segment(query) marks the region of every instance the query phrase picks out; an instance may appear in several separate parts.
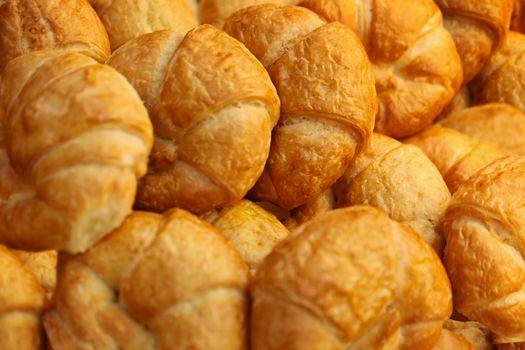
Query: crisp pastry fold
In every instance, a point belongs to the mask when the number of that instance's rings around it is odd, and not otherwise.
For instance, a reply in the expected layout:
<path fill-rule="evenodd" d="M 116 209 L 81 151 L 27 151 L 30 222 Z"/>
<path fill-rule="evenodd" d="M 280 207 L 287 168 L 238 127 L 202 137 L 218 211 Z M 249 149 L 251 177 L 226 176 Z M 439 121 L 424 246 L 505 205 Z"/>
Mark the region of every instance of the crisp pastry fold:
<path fill-rule="evenodd" d="M 86 56 L 76 53 L 64 53 L 53 51 L 39 51 L 15 58 L 7 65 L 0 87 L 0 187 L 0 241 L 14 248 L 31 251 L 40 250 L 84 251 L 95 242 L 118 226 L 132 210 L 138 178 L 146 172 L 148 155 L 152 146 L 152 126 L 147 113 L 138 96 L 126 79 L 109 66 L 99 64 Z"/>
<path fill-rule="evenodd" d="M 257 200 L 269 201 L 286 209 L 292 209 L 313 200 L 324 192 L 341 176 L 351 160 L 365 149 L 372 131 L 377 104 L 371 67 L 359 38 L 349 29 L 340 23 L 327 23 L 314 13 L 301 7 L 271 5 L 267 4 L 251 7 L 238 11 L 227 20 L 224 26 L 225 31 L 242 42 L 267 68 L 281 100 L 281 118 L 273 133 L 270 155 L 264 172 L 250 193 L 251 197 Z"/>
<path fill-rule="evenodd" d="M 335 187 L 339 207 L 355 205 L 369 205 L 380 209 L 386 213 L 393 219 L 410 227 L 417 233 L 441 255 L 443 248 L 443 239 L 439 224 L 441 219 L 445 212 L 450 200 L 450 193 L 441 175 L 436 167 L 425 155 L 421 150 L 412 145 L 407 145 L 380 134 L 373 134 L 369 148 L 353 161 Z"/>
<path fill-rule="evenodd" d="M 107 33 L 103 25 L 95 12 L 85 0 L 5 0 L 0 2 L 0 74 L 8 62 L 14 58 L 30 52 L 46 49 L 61 50 L 71 52 L 78 52 L 89 56 L 102 63 L 109 57 L 110 49 Z"/>
<path fill-rule="evenodd" d="M 525 156 L 511 156 L 495 161 L 463 183 L 455 193 L 443 221 L 446 244 L 444 262 L 453 287 L 455 309 L 469 319 L 481 323 L 490 329 L 494 336 L 495 343 L 500 344 L 525 341 L 525 264 L 523 260 L 525 249 L 525 183 L 523 179 L 525 172 Z"/>
<path fill-rule="evenodd" d="M 230 0 L 226 1 L 222 0 L 201 0 L 199 4 L 202 23 L 209 23 L 221 29 L 226 19 L 238 10 L 252 6 L 271 3 L 272 4 L 286 5 L 291 2 L 288 0 Z"/>
<path fill-rule="evenodd" d="M 180 209 L 175 209 L 162 215 L 143 212 L 133 212 L 120 227 L 85 253 L 78 255 L 59 254 L 58 277 L 53 309 L 44 315 L 44 326 L 53 350 L 76 349 L 114 349 L 118 348 L 148 350 L 194 349 L 238 350 L 247 348 L 246 321 L 248 268 L 234 248 L 211 225 Z"/>
<path fill-rule="evenodd" d="M 40 317 L 46 304 L 46 299 L 45 292 L 29 269 L 10 251 L 0 244 L 0 349 L 5 350 L 40 350 L 43 346 L 43 335 Z"/>
<path fill-rule="evenodd" d="M 451 313 L 451 295 L 450 284 L 443 266 L 434 251 L 413 231 L 393 221 L 376 208 L 358 206 L 350 208 L 338 209 L 318 216 L 300 227 L 274 249 L 258 269 L 252 287 L 251 345 L 253 350 L 287 349 L 291 350 L 308 349 L 410 349 L 419 350 L 432 349 L 440 335 L 443 323 Z"/>
<path fill-rule="evenodd" d="M 299 4 L 313 10 L 328 21 L 338 21 L 347 25 L 357 33 L 364 45 L 374 69 L 377 94 L 379 99 L 379 107 L 375 128 L 376 132 L 396 138 L 409 136 L 418 132 L 429 126 L 432 122 L 450 102 L 462 84 L 462 72 L 461 61 L 450 33 L 444 28 L 442 15 L 437 5 L 431 0 L 301 0 Z"/>

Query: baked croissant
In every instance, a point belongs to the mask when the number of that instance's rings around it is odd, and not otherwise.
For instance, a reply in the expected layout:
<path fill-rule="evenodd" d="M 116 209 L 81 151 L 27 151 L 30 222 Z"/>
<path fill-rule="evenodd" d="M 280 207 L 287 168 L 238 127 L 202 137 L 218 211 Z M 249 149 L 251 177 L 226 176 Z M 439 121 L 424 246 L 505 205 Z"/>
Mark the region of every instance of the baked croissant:
<path fill-rule="evenodd" d="M 448 128 L 456 130 L 477 140 L 489 143 L 509 154 L 525 154 L 525 114 L 518 109 L 507 104 L 495 103 L 467 108 L 457 112 L 440 121 L 439 125 Z"/>
<path fill-rule="evenodd" d="M 47 251 L 34 253 L 18 250 L 11 250 L 16 256 L 33 274 L 46 293 L 46 294 L 50 300 L 56 285 L 56 275 L 57 255 L 57 251 Z"/>
<path fill-rule="evenodd" d="M 494 161 L 507 155 L 507 154 L 487 143 L 476 141 L 465 135 L 451 129 L 434 126 L 408 139 L 404 140 L 405 143 L 414 145 L 419 147 L 436 166 L 440 172 L 452 194 L 459 188 L 458 187 L 474 174 Z"/>
<path fill-rule="evenodd" d="M 243 200 L 238 203 L 221 209 L 205 213 L 202 218 L 213 225 L 237 250 L 243 259 L 247 264 L 252 274 L 254 274 L 261 262 L 272 250 L 274 246 L 289 235 L 289 231 L 275 216 L 258 205 L 248 200 Z"/>
<path fill-rule="evenodd" d="M 444 328 L 466 339 L 469 343 L 473 345 L 475 350 L 494 350 L 495 348 L 493 344 L 492 338 L 489 330 L 482 325 L 476 322 L 469 321 L 465 322 L 456 321 L 451 319 L 444 322 Z"/>
<path fill-rule="evenodd" d="M 525 32 L 525 1 L 523 0 L 514 0 L 514 8 L 513 10 L 511 24 L 510 29 L 517 32 L 521 32 L 521 33 Z"/>
<path fill-rule="evenodd" d="M 525 350 L 525 343 L 521 342 L 522 343 L 516 343 L 502 344 L 498 345 L 497 350 Z"/>
<path fill-rule="evenodd" d="M 365 152 L 355 159 L 335 187 L 339 207 L 363 204 L 379 208 L 393 219 L 410 227 L 416 232 L 441 255 L 443 247 L 443 238 L 439 228 L 439 223 L 447 208 L 450 198 L 450 193 L 438 170 L 419 148 L 411 145 L 405 145 L 389 137 L 378 134 L 373 134 L 370 145 Z"/>
<path fill-rule="evenodd" d="M 115 50 L 128 41 L 145 34 L 160 30 L 169 29 L 179 29 L 185 33 L 198 25 L 197 13 L 188 0 L 89 0 L 97 12 L 107 31 L 111 45 L 111 50 Z"/>
<path fill-rule="evenodd" d="M 525 156 L 511 156 L 496 161 L 473 176 L 460 186 L 454 195 L 443 221 L 446 243 L 444 263 L 453 286 L 455 309 L 470 320 L 477 321 L 488 327 L 493 332 L 495 343 L 509 343 L 525 341 L 525 265 L 523 261 L 525 220 Z"/>
<path fill-rule="evenodd" d="M 451 314 L 451 289 L 446 273 L 438 257 L 415 233 L 390 219 L 378 210 L 370 207 L 354 207 L 335 210 L 321 215 L 295 230 L 291 236 L 276 247 L 258 269 L 252 287 L 253 302 L 251 324 L 252 350 L 283 349 L 292 350 L 315 349 L 410 349 L 419 350 L 432 349 L 439 337 L 444 320 Z"/>
<path fill-rule="evenodd" d="M 11 252 L 5 247 L 0 245 L 0 349 L 5 350 L 40 350 L 42 347 L 42 335 L 40 319 L 40 315 L 44 308 L 46 300 L 45 292 L 29 269 Z"/>
<path fill-rule="evenodd" d="M 163 215 L 141 212 L 132 213 L 121 227 L 83 254 L 74 256 L 64 254 L 59 256 L 58 277 L 54 309 L 44 315 L 44 326 L 53 350 L 74 349 L 138 349 L 142 350 L 203 349 L 229 350 L 246 349 L 246 318 L 248 268 L 239 255 L 214 228 L 205 222 L 180 209 L 176 209 Z"/>
<path fill-rule="evenodd" d="M 293 229 L 302 224 L 314 218 L 319 215 L 334 209 L 336 208 L 336 200 L 334 192 L 331 187 L 318 197 L 312 201 L 305 204 L 295 209 L 290 212 L 291 216 L 284 221 L 285 226 L 290 229 Z"/>
<path fill-rule="evenodd" d="M 435 121 L 439 121 L 448 117 L 453 114 L 469 107 L 472 105 L 472 98 L 470 90 L 468 86 L 463 86 L 455 96 L 449 104 L 436 119 Z"/>
<path fill-rule="evenodd" d="M 396 138 L 405 137 L 416 133 L 429 126 L 451 100 L 462 84 L 461 62 L 450 34 L 444 29 L 441 11 L 432 0 L 377 0 L 373 1 L 363 0 L 302 0 L 299 4 L 313 10 L 329 21 L 339 21 L 351 27 L 360 37 L 374 66 L 377 93 L 379 98 L 379 111 L 376 121 L 376 131 Z"/>
<path fill-rule="evenodd" d="M 152 127 L 145 108 L 129 83 L 113 69 L 78 53 L 63 53 L 52 51 L 39 51 L 13 59 L 5 69 L 0 89 L 0 183 L 0 242 L 25 250 L 61 250 L 71 252 L 83 251 L 118 226 L 132 210 L 138 178 L 145 173 L 148 155 L 152 145 Z"/>
<path fill-rule="evenodd" d="M 446 329 L 443 329 L 439 338 L 436 344 L 432 350 L 476 350 L 474 346 L 463 337 L 452 332 Z"/>
<path fill-rule="evenodd" d="M 108 58 L 110 51 L 108 37 L 104 27 L 94 11 L 85 0 L 2 0 L 0 6 L 0 74 L 8 62 L 14 58 L 30 52 L 45 49 L 52 49 L 79 52 L 89 56 L 100 62 L 104 62 Z"/>
<path fill-rule="evenodd" d="M 503 43 L 510 24 L 514 0 L 435 0 L 443 13 L 445 28 L 451 33 L 462 61 L 463 70 L 464 84 L 470 81 L 481 69 L 489 59 L 492 53 L 501 47 Z"/>
<path fill-rule="evenodd" d="M 506 40 L 502 48 L 494 54 L 476 78 L 472 81 L 471 87 L 476 104 L 484 104 L 492 102 L 500 102 L 509 104 L 514 106 L 525 112 L 525 71 L 525 35 L 515 32 L 509 31 L 506 37 Z"/>
<path fill-rule="evenodd" d="M 271 151 L 265 171 L 251 192 L 252 198 L 271 202 L 287 209 L 291 209 L 313 200 L 324 192 L 341 176 L 351 160 L 366 146 L 372 132 L 376 107 L 376 98 L 371 67 L 358 37 L 342 24 L 325 22 L 312 12 L 303 8 L 293 6 L 259 5 L 238 11 L 227 20 L 224 26 L 225 31 L 245 44 L 266 67 L 281 99 L 281 119 L 273 134 Z"/>
<path fill-rule="evenodd" d="M 200 4 L 201 23 L 209 23 L 221 29 L 225 20 L 235 12 L 241 9 L 256 5 L 268 3 L 282 5 L 286 5 L 291 2 L 288 0 L 230 0 L 226 1 L 222 0 L 201 0 L 199 6 Z"/>

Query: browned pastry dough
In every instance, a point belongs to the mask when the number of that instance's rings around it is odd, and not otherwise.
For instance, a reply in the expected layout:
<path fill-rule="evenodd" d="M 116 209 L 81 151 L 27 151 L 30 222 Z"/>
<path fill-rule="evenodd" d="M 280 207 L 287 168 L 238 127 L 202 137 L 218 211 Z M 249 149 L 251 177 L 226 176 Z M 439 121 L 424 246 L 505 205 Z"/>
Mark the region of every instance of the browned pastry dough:
<path fill-rule="evenodd" d="M 312 201 L 305 204 L 291 211 L 291 216 L 284 221 L 286 227 L 291 230 L 304 223 L 323 213 L 327 212 L 336 208 L 336 200 L 334 192 L 332 188 L 329 189 Z"/>
<path fill-rule="evenodd" d="M 5 350 L 40 350 L 42 346 L 42 334 L 40 320 L 40 315 L 44 308 L 46 299 L 44 291 L 34 276 L 26 266 L 11 252 L 5 247 L 0 245 L 0 349 Z"/>
<path fill-rule="evenodd" d="M 453 114 L 469 107 L 472 103 L 472 98 L 470 90 L 468 86 L 463 86 L 455 96 L 449 104 L 436 119 L 437 122 Z"/>
<path fill-rule="evenodd" d="M 145 34 L 160 30 L 169 29 L 178 29 L 185 33 L 198 25 L 197 13 L 188 0 L 89 0 L 97 12 L 107 31 L 111 45 L 111 49 L 115 50 L 128 41 Z"/>
<path fill-rule="evenodd" d="M 525 248 L 525 180 L 525 156 L 511 156 L 496 161 L 473 176 L 459 187 L 454 195 L 443 221 L 446 244 L 444 262 L 453 285 L 455 309 L 470 319 L 481 323 L 493 331 L 495 343 L 525 342 L 525 265 L 523 259 Z"/>
<path fill-rule="evenodd" d="M 248 200 L 243 200 L 238 203 L 221 209 L 205 213 L 202 218 L 213 225 L 237 250 L 243 259 L 247 264 L 252 274 L 254 274 L 261 262 L 272 250 L 274 246 L 289 235 L 289 231 L 275 216 L 258 205 Z"/>
<path fill-rule="evenodd" d="M 337 23 L 327 24 L 314 13 L 303 8 L 291 6 L 259 5 L 238 11 L 228 19 L 224 26 L 224 30 L 245 44 L 267 68 L 281 99 L 281 119 L 273 134 L 271 151 L 265 171 L 251 192 L 253 198 L 272 202 L 286 209 L 291 209 L 315 199 L 331 186 L 343 173 L 348 164 L 367 144 L 373 128 L 374 116 L 377 106 L 371 67 L 358 37 L 344 25 Z"/>
<path fill-rule="evenodd" d="M 83 254 L 75 256 L 64 254 L 59 256 L 58 275 L 54 309 L 44 316 L 44 325 L 53 350 L 78 349 L 120 349 L 155 350 L 199 349 L 234 350 L 246 349 L 246 315 L 248 268 L 239 255 L 215 229 L 205 222 L 180 209 L 176 209 L 163 215 L 138 212 L 131 214 L 121 227 Z"/>
<path fill-rule="evenodd" d="M 209 23 L 221 29 L 226 19 L 235 12 L 241 9 L 256 5 L 269 3 L 273 4 L 286 5 L 291 2 L 288 0 L 227 0 L 229 1 L 221 0 L 201 0 L 200 3 L 201 23 Z"/>
<path fill-rule="evenodd" d="M 451 193 L 455 192 L 459 186 L 474 174 L 494 161 L 507 155 L 507 154 L 489 144 L 474 140 L 469 137 L 451 129 L 435 126 L 433 126 L 428 129 L 404 141 L 406 143 L 418 146 L 437 167 L 443 177 L 449 188 Z"/>
<path fill-rule="evenodd" d="M 294 231 L 291 236 L 276 247 L 259 268 L 252 286 L 253 299 L 251 329 L 252 350 L 295 350 L 394 349 L 419 350 L 432 349 L 439 337 L 443 322 L 451 314 L 451 293 L 449 281 L 439 259 L 430 247 L 426 244 L 412 231 L 390 219 L 378 210 L 370 207 L 354 207 L 336 210 L 320 215 Z"/>
<path fill-rule="evenodd" d="M 502 48 L 493 55 L 489 61 L 474 80 L 470 86 L 473 93 L 476 104 L 484 104 L 492 102 L 500 102 L 509 104 L 515 106 L 525 113 L 525 35 L 515 32 L 509 31 L 507 35 L 506 40 Z"/>
<path fill-rule="evenodd" d="M 463 337 L 445 329 L 443 329 L 439 338 L 435 346 L 434 346 L 433 350 L 476 350 L 471 343 L 470 343 Z"/>
<path fill-rule="evenodd" d="M 440 10 L 432 0 L 302 0 L 300 4 L 313 10 L 330 21 L 341 21 L 356 31 L 361 39 L 374 66 L 377 92 L 380 104 L 379 113 L 376 119 L 376 131 L 397 138 L 411 135 L 429 126 L 442 110 L 452 99 L 461 86 L 462 78 L 461 62 L 450 34 L 444 29 L 442 16 Z"/>
<path fill-rule="evenodd" d="M 525 350 L 525 343 L 521 342 L 523 343 L 517 343 L 501 344 L 497 346 L 497 350 Z"/>
<path fill-rule="evenodd" d="M 176 206 L 198 213 L 238 202 L 256 182 L 262 172 L 269 153 L 272 127 L 277 123 L 279 116 L 279 99 L 265 69 L 242 44 L 210 25 L 201 25 L 184 36 L 180 31 L 160 31 L 147 34 L 129 42 L 114 53 L 107 63 L 124 74 L 138 91 L 150 113 L 155 133 L 155 144 L 150 159 L 148 174 L 141 180 L 137 200 L 137 207 L 160 212 Z"/>
<path fill-rule="evenodd" d="M 107 34 L 100 20 L 86 0 L 2 0 L 0 4 L 0 74 L 8 62 L 15 57 L 37 50 L 50 49 L 79 52 L 87 55 L 100 62 L 104 62 L 110 54 L 110 48 Z"/>
<path fill-rule="evenodd" d="M 436 0 L 436 2 L 443 12 L 445 28 L 451 33 L 462 61 L 464 79 L 463 83 L 465 84 L 471 80 L 481 69 L 489 59 L 492 53 L 501 47 L 503 43 L 510 24 L 514 0 Z"/>
<path fill-rule="evenodd" d="M 444 322 L 444 328 L 455 333 L 456 334 L 461 336 L 474 346 L 474 350 L 493 350 L 496 348 L 493 344 L 492 338 L 489 330 L 479 323 L 470 321 L 464 322 L 456 321 L 451 319 Z M 453 350 L 453 348 L 449 349 Z"/>
<path fill-rule="evenodd" d="M 152 145 L 152 127 L 145 109 L 136 93 L 126 79 L 110 67 L 99 64 L 86 56 L 76 53 L 61 53 L 53 51 L 40 51 L 18 57 L 10 62 L 6 68 L 0 88 L 0 182 L 0 241 L 18 249 L 31 250 L 63 250 L 71 252 L 83 251 L 119 225 L 131 211 L 137 185 L 137 178 L 146 173 L 147 157 Z"/>
<path fill-rule="evenodd" d="M 347 206 L 361 204 L 370 205 L 381 209 L 393 219 L 410 227 L 416 232 L 441 255 L 443 247 L 443 238 L 438 225 L 440 220 L 445 212 L 450 199 L 450 193 L 438 170 L 419 148 L 411 145 L 405 145 L 389 137 L 374 133 L 370 145 L 365 152 L 355 159 L 344 175 L 338 182 L 335 189 L 338 197 L 338 206 Z"/>
<path fill-rule="evenodd" d="M 525 114 L 516 108 L 506 104 L 496 103 L 472 107 L 457 112 L 440 121 L 439 125 L 456 130 L 477 140 L 489 143 L 509 154 L 525 154 Z"/>
<path fill-rule="evenodd" d="M 521 33 L 525 32 L 525 0 L 514 0 L 514 7 L 512 16 L 511 25 L 510 29 L 517 32 L 521 32 Z"/>
<path fill-rule="evenodd" d="M 46 293 L 49 298 L 52 296 L 56 283 L 56 275 L 57 255 L 57 251 L 29 252 L 18 250 L 11 250 L 27 267 L 34 275 Z"/>

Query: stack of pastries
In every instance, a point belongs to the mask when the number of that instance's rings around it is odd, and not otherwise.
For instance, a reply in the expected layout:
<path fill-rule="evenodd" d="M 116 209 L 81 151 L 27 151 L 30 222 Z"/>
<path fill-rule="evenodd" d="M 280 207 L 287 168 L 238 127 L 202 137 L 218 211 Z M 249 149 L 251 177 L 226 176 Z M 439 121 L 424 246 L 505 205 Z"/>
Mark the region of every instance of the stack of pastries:
<path fill-rule="evenodd" d="M 0 0 L 0 350 L 351 350 L 488 350 L 525 349 L 525 38 L 525 1 L 517 0 Z"/>

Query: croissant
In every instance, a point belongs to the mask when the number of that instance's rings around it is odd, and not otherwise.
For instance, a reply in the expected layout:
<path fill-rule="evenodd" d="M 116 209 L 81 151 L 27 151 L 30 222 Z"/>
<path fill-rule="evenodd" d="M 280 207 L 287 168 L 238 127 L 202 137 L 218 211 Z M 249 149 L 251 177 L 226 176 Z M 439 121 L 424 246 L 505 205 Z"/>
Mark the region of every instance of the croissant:
<path fill-rule="evenodd" d="M 505 156 L 507 154 L 488 144 L 474 140 L 467 136 L 453 130 L 436 126 L 434 126 L 404 141 L 405 143 L 414 145 L 419 147 L 436 166 L 453 194 L 457 188 L 474 174 L 496 160 Z"/>
<path fill-rule="evenodd" d="M 313 10 L 329 21 L 339 21 L 347 25 L 358 33 L 374 66 L 377 93 L 379 100 L 379 112 L 376 118 L 376 131 L 395 138 L 405 137 L 416 133 L 429 126 L 432 122 L 448 104 L 462 84 L 462 74 L 461 63 L 452 38 L 443 26 L 442 14 L 433 0 L 377 0 L 373 1 L 325 0 L 302 0 L 299 4 Z"/>
<path fill-rule="evenodd" d="M 521 32 L 521 33 L 525 32 L 525 1 L 523 0 L 514 0 L 514 7 L 512 15 L 511 24 L 510 29 L 517 32 Z"/>
<path fill-rule="evenodd" d="M 136 88 L 149 110 L 155 133 L 155 144 L 150 159 L 148 173 L 140 182 L 137 199 L 138 208 L 162 212 L 173 207 L 180 207 L 198 213 L 238 202 L 255 183 L 262 172 L 269 153 L 272 129 L 279 117 L 279 99 L 268 75 L 260 63 L 237 41 L 210 25 L 202 25 L 191 31 L 186 36 L 176 31 L 160 31 L 147 34 L 129 42 L 114 53 L 107 63 L 124 74 Z"/>
<path fill-rule="evenodd" d="M 40 350 L 43 343 L 41 333 L 40 315 L 44 308 L 46 300 L 45 293 L 34 276 L 29 270 L 17 257 L 5 247 L 0 245 L 0 348 L 3 350 Z"/>
<path fill-rule="evenodd" d="M 78 53 L 63 53 L 51 51 L 39 51 L 16 58 L 7 65 L 0 87 L 0 187 L 0 241 L 17 249 L 30 250 L 61 250 L 71 252 L 83 251 L 120 224 L 131 211 L 137 184 L 137 178 L 145 174 L 148 155 L 152 145 L 152 127 L 145 108 L 129 83 L 113 69 Z"/>
<path fill-rule="evenodd" d="M 189 0 L 89 0 L 97 12 L 107 31 L 111 45 L 111 50 L 115 50 L 128 41 L 145 34 L 160 30 L 169 29 L 179 29 L 185 33 L 198 25 L 198 20 L 196 12 Z"/>
<path fill-rule="evenodd" d="M 247 264 L 252 274 L 254 274 L 261 262 L 272 250 L 274 246 L 289 235 L 289 231 L 275 216 L 258 205 L 248 200 L 243 200 L 238 203 L 221 209 L 205 213 L 202 218 L 213 225 L 237 250 L 243 259 Z"/>
<path fill-rule="evenodd" d="M 204 23 L 209 23 L 221 29 L 226 19 L 235 12 L 241 9 L 256 5 L 270 3 L 268 4 L 286 5 L 291 2 L 288 0 L 230 0 L 226 1 L 222 0 L 201 0 L 199 6 L 200 6 L 201 22 Z"/>
<path fill-rule="evenodd" d="M 467 322 L 456 321 L 451 319 L 444 322 L 444 328 L 466 339 L 469 343 L 473 345 L 475 350 L 494 350 L 495 348 L 492 343 L 493 343 L 491 335 L 489 330 L 482 325 L 476 322 L 467 321 Z"/>
<path fill-rule="evenodd" d="M 368 205 L 381 209 L 393 219 L 410 227 L 416 232 L 441 255 L 443 247 L 443 238 L 438 225 L 447 208 L 450 198 L 450 193 L 438 170 L 419 148 L 411 145 L 405 145 L 389 137 L 378 134 L 373 134 L 371 143 L 364 153 L 355 159 L 335 187 L 339 207 L 361 204 Z"/>
<path fill-rule="evenodd" d="M 524 350 L 525 348 L 525 343 L 521 342 L 522 343 L 514 343 L 504 344 L 498 345 L 497 350 Z"/>
<path fill-rule="evenodd" d="M 443 329 L 439 338 L 436 344 L 432 350 L 476 350 L 474 346 L 470 343 L 463 337 L 452 332 L 446 329 Z"/>
<path fill-rule="evenodd" d="M 457 112 L 440 121 L 438 124 L 444 127 L 456 130 L 477 140 L 489 143 L 509 154 L 525 154 L 525 114 L 516 108 L 506 104 L 494 103 L 485 105 L 477 106 L 465 109 Z"/>
<path fill-rule="evenodd" d="M 290 217 L 285 220 L 285 226 L 290 229 L 293 229 L 302 224 L 310 220 L 319 215 L 334 209 L 336 208 L 336 201 L 335 194 L 332 188 L 329 189 L 312 201 L 305 204 L 295 209 L 290 212 Z"/>
<path fill-rule="evenodd" d="M 139 349 L 143 350 L 194 349 L 206 349 L 229 350 L 246 349 L 245 316 L 246 312 L 248 269 L 240 256 L 212 226 L 182 210 L 176 209 L 162 215 L 136 211 L 128 217 L 122 226 L 83 254 L 74 256 L 63 254 L 59 256 L 57 285 L 54 308 L 44 315 L 44 326 L 53 350 L 72 349 Z"/>
<path fill-rule="evenodd" d="M 78 52 L 87 55 L 100 62 L 104 62 L 108 58 L 110 51 L 108 37 L 103 25 L 97 15 L 85 0 L 34 0 L 30 1 L 22 0 L 2 0 L 0 4 L 0 74 L 8 62 L 14 58 L 30 52 L 45 49 L 52 49 Z"/>
<path fill-rule="evenodd" d="M 412 231 L 391 220 L 377 209 L 360 206 L 335 210 L 321 215 L 301 226 L 287 239 L 277 246 L 258 269 L 252 287 L 253 302 L 251 324 L 252 350 L 271 349 L 415 349 L 419 350 L 432 349 L 440 335 L 443 322 L 451 314 L 451 293 L 449 281 L 442 264 L 431 248 L 427 245 Z"/>
<path fill-rule="evenodd" d="M 34 253 L 18 250 L 11 250 L 16 256 L 33 274 L 46 293 L 49 299 L 54 291 L 56 283 L 56 275 L 57 255 L 57 251 L 47 251 Z"/>
<path fill-rule="evenodd" d="M 445 28 L 451 33 L 462 61 L 464 79 L 463 83 L 465 84 L 471 80 L 481 69 L 489 59 L 492 53 L 501 47 L 503 43 L 510 24 L 514 0 L 436 0 L 437 4 L 443 12 Z"/>
<path fill-rule="evenodd" d="M 492 102 L 500 102 L 512 105 L 525 112 L 525 85 L 522 78 L 525 74 L 525 35 L 515 32 L 509 31 L 506 37 L 506 40 L 502 48 L 494 54 L 472 83 L 471 88 L 474 96 L 475 104 L 484 104 Z"/>
<path fill-rule="evenodd" d="M 436 119 L 437 122 L 448 117 L 453 114 L 469 107 L 472 105 L 472 98 L 470 90 L 468 86 L 463 86 L 459 91 L 454 97 L 447 107 L 445 107 L 440 115 Z"/>
<path fill-rule="evenodd" d="M 511 156 L 495 161 L 463 183 L 455 193 L 443 221 L 444 232 L 446 240 L 444 263 L 452 283 L 454 294 L 454 304 L 457 311 L 471 320 L 479 322 L 488 327 L 494 335 L 495 343 L 509 343 L 525 341 L 525 269 L 523 259 L 523 233 L 525 229 L 525 163 L 525 156 Z"/>
<path fill-rule="evenodd" d="M 351 30 L 338 23 L 327 24 L 314 13 L 303 8 L 291 6 L 259 5 L 238 11 L 227 20 L 224 26 L 225 31 L 245 44 L 266 67 L 281 99 L 281 119 L 274 131 L 269 159 L 264 172 L 250 194 L 254 199 L 272 202 L 286 209 L 292 209 L 313 200 L 324 192 L 341 176 L 351 160 L 366 147 L 373 128 L 376 98 L 371 67 L 359 39 Z"/>

